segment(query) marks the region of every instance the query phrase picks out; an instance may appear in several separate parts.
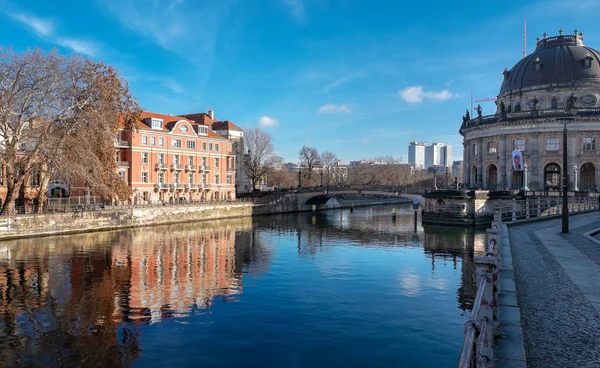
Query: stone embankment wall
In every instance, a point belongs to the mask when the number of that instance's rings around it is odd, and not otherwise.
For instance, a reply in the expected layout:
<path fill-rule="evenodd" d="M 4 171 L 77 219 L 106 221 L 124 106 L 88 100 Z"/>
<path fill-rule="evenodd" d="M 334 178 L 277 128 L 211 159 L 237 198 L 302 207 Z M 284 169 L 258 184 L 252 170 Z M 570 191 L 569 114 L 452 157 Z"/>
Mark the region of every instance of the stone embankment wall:
<path fill-rule="evenodd" d="M 289 197 L 276 203 L 264 204 L 241 203 L 169 206 L 162 206 L 110 209 L 87 211 L 36 214 L 0 217 L 0 240 L 29 237 L 121 229 L 125 228 L 200 221 L 216 219 L 244 217 L 313 210 L 312 205 L 305 205 L 297 198 Z M 389 201 L 357 201 L 352 203 L 354 207 L 369 205 L 389 204 Z M 317 209 L 348 207 L 340 204 L 336 201 L 336 206 L 317 206 Z"/>

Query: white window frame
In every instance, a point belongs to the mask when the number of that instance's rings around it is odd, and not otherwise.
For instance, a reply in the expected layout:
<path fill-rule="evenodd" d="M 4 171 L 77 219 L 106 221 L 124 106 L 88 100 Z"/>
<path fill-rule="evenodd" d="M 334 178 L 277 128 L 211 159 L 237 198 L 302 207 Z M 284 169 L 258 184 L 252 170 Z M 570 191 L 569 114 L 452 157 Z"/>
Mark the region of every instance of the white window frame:
<path fill-rule="evenodd" d="M 194 149 L 196 148 L 196 144 L 195 140 L 186 140 L 186 145 L 187 149 Z"/>
<path fill-rule="evenodd" d="M 149 171 L 142 171 L 141 174 L 141 179 L 142 183 L 148 183 L 148 177 L 149 179 L 148 172 Z"/>
<path fill-rule="evenodd" d="M 181 139 L 179 139 L 173 138 L 172 141 L 172 147 L 177 148 L 181 148 Z"/>
<path fill-rule="evenodd" d="M 164 139 L 163 137 L 159 137 L 159 146 L 164 146 Z"/>
<path fill-rule="evenodd" d="M 142 145 L 148 145 L 148 136 L 144 135 L 142 137 Z"/>
<path fill-rule="evenodd" d="M 155 146 L 156 144 L 156 138 L 155 136 L 151 136 L 150 141 L 152 146 Z"/>
<path fill-rule="evenodd" d="M 141 163 L 143 163 L 147 164 L 148 162 L 149 157 L 148 152 L 142 152 L 141 155 Z"/>

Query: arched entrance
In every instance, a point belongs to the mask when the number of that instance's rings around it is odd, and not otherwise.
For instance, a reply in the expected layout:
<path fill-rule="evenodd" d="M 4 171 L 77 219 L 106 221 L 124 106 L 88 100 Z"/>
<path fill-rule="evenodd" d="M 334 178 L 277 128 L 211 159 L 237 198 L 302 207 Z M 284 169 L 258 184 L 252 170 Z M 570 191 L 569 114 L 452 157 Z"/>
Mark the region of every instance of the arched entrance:
<path fill-rule="evenodd" d="M 478 182 L 478 171 L 476 166 L 473 166 L 471 172 L 471 187 L 476 187 Z"/>
<path fill-rule="evenodd" d="M 561 175 L 560 166 L 555 163 L 551 163 L 546 165 L 544 169 L 544 190 L 560 190 L 560 183 Z"/>
<path fill-rule="evenodd" d="M 589 162 L 582 164 L 580 171 L 580 184 L 578 189 L 583 190 L 587 190 L 594 191 L 596 190 L 595 173 L 595 168 L 593 164 Z"/>
<path fill-rule="evenodd" d="M 489 191 L 490 190 L 496 190 L 497 188 L 497 182 L 498 170 L 496 166 L 497 165 L 491 164 L 488 168 L 488 175 L 487 182 Z"/>

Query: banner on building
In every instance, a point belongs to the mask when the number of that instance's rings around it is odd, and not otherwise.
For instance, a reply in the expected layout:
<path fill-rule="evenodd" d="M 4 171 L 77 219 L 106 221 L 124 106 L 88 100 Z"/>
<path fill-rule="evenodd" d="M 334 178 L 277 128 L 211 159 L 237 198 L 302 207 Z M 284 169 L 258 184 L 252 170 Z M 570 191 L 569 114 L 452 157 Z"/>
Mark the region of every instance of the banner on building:
<path fill-rule="evenodd" d="M 512 158 L 513 170 L 516 171 L 523 171 L 524 169 L 524 163 L 523 158 L 522 151 L 520 151 L 514 150 L 516 151 L 512 151 Z"/>

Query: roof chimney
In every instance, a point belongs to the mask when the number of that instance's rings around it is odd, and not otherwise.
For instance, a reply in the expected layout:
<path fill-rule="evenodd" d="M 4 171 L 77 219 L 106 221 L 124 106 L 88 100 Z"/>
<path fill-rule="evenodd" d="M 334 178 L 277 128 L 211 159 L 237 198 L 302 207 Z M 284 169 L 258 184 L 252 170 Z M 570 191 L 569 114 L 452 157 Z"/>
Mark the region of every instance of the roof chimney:
<path fill-rule="evenodd" d="M 212 110 L 208 110 L 208 114 L 210 118 L 214 120 L 214 111 Z"/>

